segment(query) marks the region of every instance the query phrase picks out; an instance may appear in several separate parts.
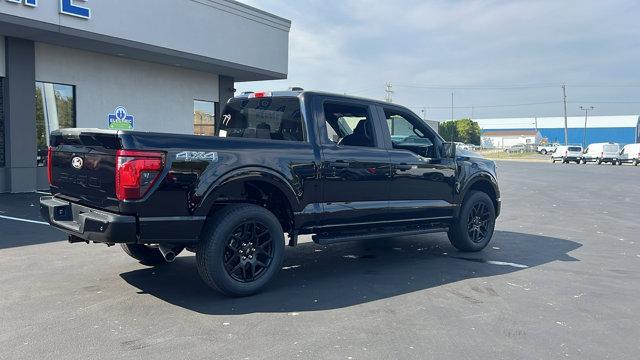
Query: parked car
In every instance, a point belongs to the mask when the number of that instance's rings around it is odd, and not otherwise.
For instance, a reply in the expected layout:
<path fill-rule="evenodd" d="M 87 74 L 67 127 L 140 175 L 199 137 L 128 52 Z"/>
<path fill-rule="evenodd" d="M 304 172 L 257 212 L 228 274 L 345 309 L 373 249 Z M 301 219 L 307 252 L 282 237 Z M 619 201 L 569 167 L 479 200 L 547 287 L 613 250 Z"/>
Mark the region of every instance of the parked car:
<path fill-rule="evenodd" d="M 551 155 L 551 160 L 554 164 L 557 161 L 562 161 L 562 163 L 566 163 L 575 162 L 578 164 L 580 163 L 582 156 L 582 146 L 558 146 L 555 151 Z"/>
<path fill-rule="evenodd" d="M 414 113 L 404 107 L 384 102 L 316 92 L 287 91 L 274 93 L 259 92 L 231 99 L 223 111 L 215 137 L 92 129 L 63 129 L 52 132 L 48 155 L 48 171 L 52 195 L 40 198 L 41 214 L 50 224 L 68 234 L 70 243 L 90 243 L 119 244 L 128 255 L 146 264 L 170 262 L 183 250 L 195 252 L 198 272 L 206 284 L 228 295 L 243 296 L 257 293 L 270 283 L 282 267 L 286 232 L 289 246 L 297 245 L 298 234 L 315 234 L 312 241 L 325 245 L 349 241 L 440 232 L 447 232 L 452 245 L 462 251 L 481 252 L 491 241 L 501 204 L 495 162 L 470 155 L 457 156 L 455 144 L 446 142 Z M 86 268 L 77 271 L 92 272 Z"/>
<path fill-rule="evenodd" d="M 557 148 L 558 147 L 562 145 L 556 143 L 556 144 L 539 145 L 537 148 L 537 152 L 543 155 L 547 155 L 555 152 Z"/>
<path fill-rule="evenodd" d="M 524 153 L 528 151 L 529 147 L 525 144 L 518 144 L 506 148 L 504 151 L 511 154 L 512 153 Z"/>
<path fill-rule="evenodd" d="M 466 144 L 461 142 L 455 142 L 457 150 L 458 149 L 469 151 L 473 150 L 473 145 Z"/>
<path fill-rule="evenodd" d="M 636 143 L 634 144 L 628 144 L 621 150 L 620 155 L 619 163 L 631 163 L 636 166 L 640 165 L 640 143 Z"/>
<path fill-rule="evenodd" d="M 582 159 L 582 163 L 585 164 L 589 162 L 594 162 L 599 165 L 603 163 L 610 163 L 614 165 L 618 164 L 620 157 L 620 145 L 616 143 L 608 142 L 610 143 L 598 143 L 590 144 L 584 152 Z"/>

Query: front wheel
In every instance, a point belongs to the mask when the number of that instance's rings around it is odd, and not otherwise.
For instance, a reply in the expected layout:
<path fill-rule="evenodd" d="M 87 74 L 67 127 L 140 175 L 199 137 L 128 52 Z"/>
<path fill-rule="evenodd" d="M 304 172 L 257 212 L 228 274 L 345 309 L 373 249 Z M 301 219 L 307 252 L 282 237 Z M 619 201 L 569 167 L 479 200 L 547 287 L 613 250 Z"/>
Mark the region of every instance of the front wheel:
<path fill-rule="evenodd" d="M 448 233 L 449 240 L 454 247 L 463 252 L 478 252 L 484 249 L 488 245 L 492 238 L 494 232 L 496 216 L 494 203 L 486 193 L 478 191 L 471 191 L 463 204 L 458 219 L 451 227 Z"/>
<path fill-rule="evenodd" d="M 197 265 L 200 276 L 207 285 L 229 296 L 248 296 L 259 292 L 264 289 L 281 269 L 284 256 L 284 234 L 280 223 L 274 214 L 262 207 L 249 204 L 228 205 L 214 214 L 205 227 L 203 236 L 196 252 Z"/>

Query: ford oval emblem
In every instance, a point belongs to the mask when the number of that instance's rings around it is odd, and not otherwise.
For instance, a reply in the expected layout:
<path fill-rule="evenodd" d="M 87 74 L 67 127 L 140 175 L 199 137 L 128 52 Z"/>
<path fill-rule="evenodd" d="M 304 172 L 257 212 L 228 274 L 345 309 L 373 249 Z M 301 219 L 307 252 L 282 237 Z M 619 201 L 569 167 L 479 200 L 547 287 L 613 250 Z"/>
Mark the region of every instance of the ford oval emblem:
<path fill-rule="evenodd" d="M 80 169 L 83 167 L 83 159 L 79 157 L 74 157 L 71 162 L 71 163 L 74 168 L 79 170 Z"/>

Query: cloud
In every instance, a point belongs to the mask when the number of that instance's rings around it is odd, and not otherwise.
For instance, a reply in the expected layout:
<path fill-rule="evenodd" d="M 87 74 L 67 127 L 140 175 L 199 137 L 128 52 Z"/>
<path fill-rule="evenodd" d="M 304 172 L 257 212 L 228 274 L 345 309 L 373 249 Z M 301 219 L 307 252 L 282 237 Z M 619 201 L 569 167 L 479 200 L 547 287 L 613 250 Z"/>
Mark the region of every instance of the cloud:
<path fill-rule="evenodd" d="M 238 89 L 280 89 L 293 86 L 382 98 L 386 81 L 396 84 L 395 102 L 413 106 L 443 107 L 450 103 L 451 89 L 418 89 L 399 86 L 403 84 L 431 84 L 451 87 L 463 85 L 482 86 L 552 83 L 557 87 L 513 90 L 483 90 L 455 89 L 455 99 L 459 106 L 561 101 L 559 83 L 568 82 L 570 99 L 577 102 L 583 99 L 610 101 L 619 99 L 640 101 L 640 87 L 612 87 L 572 88 L 571 84 L 640 84 L 640 24 L 636 16 L 640 11 L 640 3 L 632 0 L 596 1 L 506 1 L 490 0 L 468 1 L 436 1 L 302 0 L 292 2 L 281 0 L 243 1 L 292 20 L 289 80 L 273 82 L 238 84 Z M 557 103 L 537 106 L 478 108 L 475 115 L 485 117 L 541 115 L 560 115 L 561 107 Z M 602 114 L 640 113 L 639 104 L 595 104 Z M 440 119 L 449 118 L 450 110 L 433 108 L 429 113 L 430 117 Z M 456 116 L 470 116 L 471 108 L 456 110 Z M 576 106 L 570 106 L 570 113 L 579 113 Z"/>

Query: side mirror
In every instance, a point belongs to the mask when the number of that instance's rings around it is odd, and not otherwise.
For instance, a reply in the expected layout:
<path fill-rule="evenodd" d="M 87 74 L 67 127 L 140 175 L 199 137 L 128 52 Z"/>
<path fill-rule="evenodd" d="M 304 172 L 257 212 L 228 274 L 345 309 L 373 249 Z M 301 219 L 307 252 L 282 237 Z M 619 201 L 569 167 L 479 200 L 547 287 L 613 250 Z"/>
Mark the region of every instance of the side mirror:
<path fill-rule="evenodd" d="M 452 142 L 445 142 L 443 145 L 443 158 L 446 158 L 451 159 L 456 158 L 456 144 Z"/>

